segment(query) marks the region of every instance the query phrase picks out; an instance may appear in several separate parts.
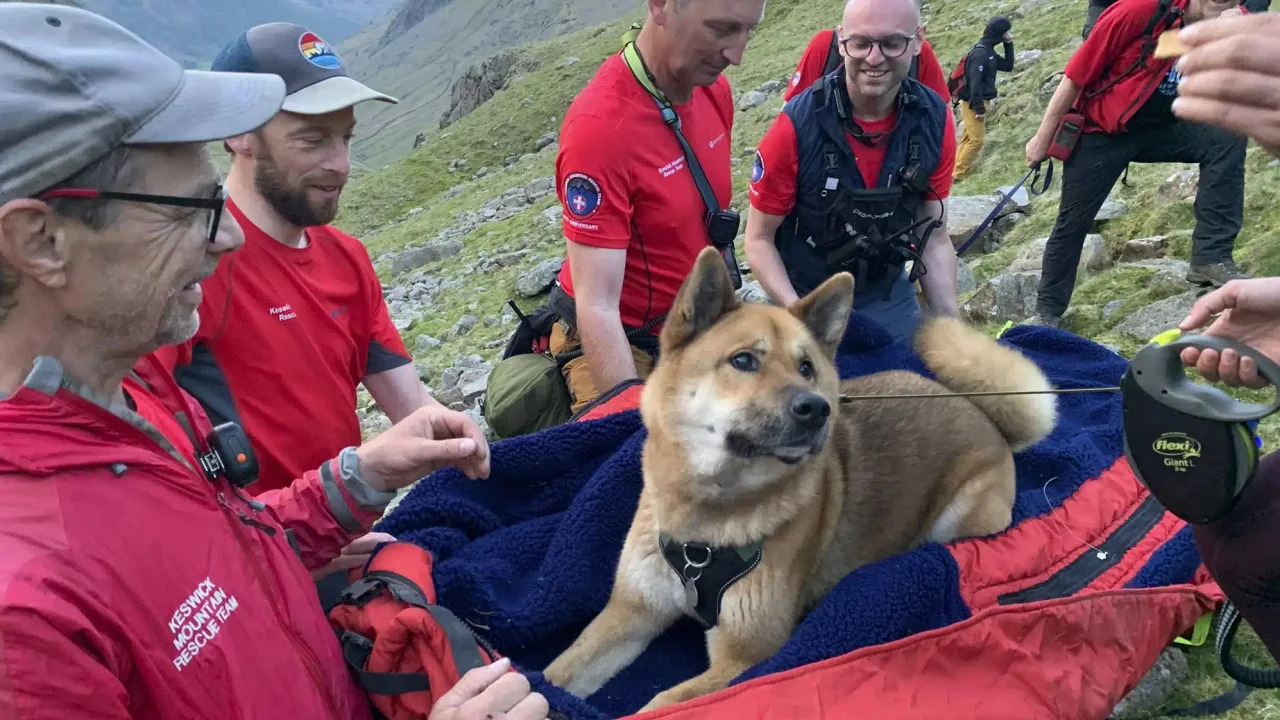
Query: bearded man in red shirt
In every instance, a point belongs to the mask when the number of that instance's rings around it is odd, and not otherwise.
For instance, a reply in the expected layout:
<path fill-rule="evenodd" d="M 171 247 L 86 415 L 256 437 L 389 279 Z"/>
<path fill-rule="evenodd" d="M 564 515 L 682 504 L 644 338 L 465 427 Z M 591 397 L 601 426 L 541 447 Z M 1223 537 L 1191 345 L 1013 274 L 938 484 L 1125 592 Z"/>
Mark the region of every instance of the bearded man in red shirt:
<path fill-rule="evenodd" d="M 383 301 L 381 284 L 363 243 L 331 226 L 351 167 L 349 148 L 356 124 L 353 106 L 366 101 L 397 102 L 350 77 L 337 53 L 315 33 L 291 23 L 270 23 L 250 28 L 223 49 L 210 66 L 213 71 L 271 73 L 285 79 L 287 94 L 280 113 L 258 130 L 225 141 L 232 154 L 227 209 L 245 232 L 245 248 L 229 257 L 204 284 L 200 332 L 176 351 L 175 377 L 217 423 L 234 420 L 242 425 L 257 455 L 260 469 L 254 492 L 283 488 L 295 477 L 345 446 L 361 444 L 362 434 L 356 414 L 356 387 L 362 384 L 394 424 L 422 406 L 440 406 L 427 392 Z M 377 533 L 355 542 L 317 577 L 364 564 L 375 542 L 392 538 Z M 465 414 L 439 408 L 481 436 L 475 422 Z"/>

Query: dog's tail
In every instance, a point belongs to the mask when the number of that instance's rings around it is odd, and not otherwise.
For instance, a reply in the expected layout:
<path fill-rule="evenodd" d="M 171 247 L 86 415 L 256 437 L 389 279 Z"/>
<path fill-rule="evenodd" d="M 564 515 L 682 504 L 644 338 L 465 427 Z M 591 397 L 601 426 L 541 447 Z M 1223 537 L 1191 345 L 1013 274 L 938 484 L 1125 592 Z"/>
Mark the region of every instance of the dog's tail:
<path fill-rule="evenodd" d="M 1018 351 L 1000 344 L 976 328 L 957 318 L 935 317 L 926 321 L 915 338 L 916 349 L 925 363 L 935 374 L 938 381 L 953 392 L 1013 392 L 1051 390 L 1052 386 L 1038 366 Z M 990 418 L 1015 452 L 1040 442 L 1052 432 L 1057 420 L 1056 394 L 972 396 L 970 401 Z"/>

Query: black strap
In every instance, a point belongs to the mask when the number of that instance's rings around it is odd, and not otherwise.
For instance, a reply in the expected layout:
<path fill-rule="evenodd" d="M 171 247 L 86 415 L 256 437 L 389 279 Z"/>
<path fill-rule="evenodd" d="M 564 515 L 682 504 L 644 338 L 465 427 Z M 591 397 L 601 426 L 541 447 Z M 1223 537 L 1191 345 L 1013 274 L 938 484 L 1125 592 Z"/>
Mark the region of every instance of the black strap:
<path fill-rule="evenodd" d="M 1215 642 L 1221 664 L 1227 675 L 1235 681 L 1234 686 L 1226 692 L 1186 708 L 1160 711 L 1136 720 L 1154 720 L 1167 717 L 1184 717 L 1193 718 L 1218 716 L 1239 706 L 1256 689 L 1271 689 L 1280 688 L 1280 669 L 1264 669 L 1244 666 L 1232 657 L 1231 649 L 1242 618 L 1237 608 L 1228 600 L 1220 610 L 1215 632 Z"/>
<path fill-rule="evenodd" d="M 344 631 L 340 637 L 345 662 L 351 671 L 356 675 L 365 691 L 370 694 L 381 695 L 394 695 L 431 690 L 430 681 L 424 673 L 378 673 L 364 670 L 373 646 L 367 638 L 351 631 Z"/>
<path fill-rule="evenodd" d="M 1152 54 L 1158 41 L 1158 37 L 1153 34 L 1155 28 L 1163 18 L 1172 11 L 1181 16 L 1181 10 L 1174 10 L 1172 0 L 1159 0 L 1156 11 L 1149 19 L 1141 35 L 1143 42 L 1142 50 L 1134 63 L 1121 73 L 1110 80 L 1098 90 L 1082 93 L 1082 100 L 1089 100 L 1106 92 L 1143 66 Z M 1084 109 L 1083 104 L 1079 104 L 1080 110 Z"/>
<path fill-rule="evenodd" d="M 665 123 L 672 129 L 685 157 L 696 186 L 707 211 L 707 222 L 722 214 L 722 209 L 694 151 L 682 131 L 680 118 L 656 84 L 634 43 L 630 42 L 623 47 L 623 58 L 636 80 L 646 91 L 657 106 Z M 741 287 L 741 272 L 734 253 L 733 238 L 729 236 L 727 244 L 722 246 L 712 237 L 713 242 L 721 252 L 735 288 Z"/>
<path fill-rule="evenodd" d="M 839 35 L 837 30 L 832 30 L 832 37 L 822 75 L 824 76 L 843 64 L 843 59 L 839 50 Z"/>
<path fill-rule="evenodd" d="M 387 571 L 370 571 L 341 593 L 334 604 L 350 604 L 361 607 L 369 602 L 383 589 L 405 604 L 425 609 L 445 632 L 456 669 L 460 675 L 486 664 L 481 656 L 476 637 L 466 625 L 453 613 L 445 607 L 428 603 L 426 594 L 418 585 L 402 575 Z M 342 635 L 345 655 L 349 634 L 362 639 L 372 647 L 368 640 L 357 634 L 348 632 Z M 352 668 L 363 673 L 363 663 Z M 368 692 L 376 692 L 367 686 Z M 368 652 L 363 657 L 367 660 Z"/>
<path fill-rule="evenodd" d="M 1280 669 L 1273 668 L 1265 669 L 1246 666 L 1235 660 L 1231 651 L 1236 635 L 1243 618 L 1234 604 L 1228 601 L 1222 607 L 1217 629 L 1216 642 L 1220 661 L 1227 675 L 1238 682 L 1260 689 L 1273 689 L 1280 688 Z"/>

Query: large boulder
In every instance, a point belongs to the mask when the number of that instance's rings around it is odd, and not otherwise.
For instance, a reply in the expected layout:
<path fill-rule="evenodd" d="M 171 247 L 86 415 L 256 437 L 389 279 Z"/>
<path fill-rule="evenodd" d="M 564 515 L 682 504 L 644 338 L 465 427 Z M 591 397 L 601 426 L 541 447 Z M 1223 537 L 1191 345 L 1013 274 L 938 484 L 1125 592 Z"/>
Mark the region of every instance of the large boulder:
<path fill-rule="evenodd" d="M 515 76 L 537 69 L 540 63 L 521 50 L 508 48 L 470 66 L 454 82 L 451 88 L 450 108 L 442 116 L 439 123 L 441 130 L 463 118 L 491 98 Z"/>
<path fill-rule="evenodd" d="M 1186 318 L 1199 295 L 1199 290 L 1192 290 L 1153 303 L 1131 314 L 1113 328 L 1113 332 L 1125 335 L 1141 341 L 1146 341 L 1161 333 L 1178 327 L 1182 320 Z"/>
<path fill-rule="evenodd" d="M 446 240 L 403 251 L 392 256 L 391 261 L 391 274 L 396 275 L 423 267 L 458 255 L 463 250 L 463 243 L 458 240 Z"/>
<path fill-rule="evenodd" d="M 1102 235 L 1090 234 L 1085 238 L 1078 267 L 1078 274 L 1083 275 L 1104 270 L 1112 264 Z M 1011 272 L 1019 272 L 1040 271 L 1048 238 L 1040 238 L 1025 245 L 1007 270 Z"/>
<path fill-rule="evenodd" d="M 999 199 L 997 195 L 985 195 L 981 196 L 961 196 L 949 198 L 947 209 L 947 230 L 953 244 L 957 248 L 968 239 L 983 221 L 997 206 Z M 1008 212 L 1015 212 L 1017 208 L 1006 205 Z M 992 227 L 988 232 L 995 231 Z"/>
<path fill-rule="evenodd" d="M 1039 271 L 1006 273 L 993 278 L 978 290 L 962 308 L 962 312 L 974 322 L 1001 322 L 1022 320 L 1034 314 L 1036 297 L 1040 276 Z"/>

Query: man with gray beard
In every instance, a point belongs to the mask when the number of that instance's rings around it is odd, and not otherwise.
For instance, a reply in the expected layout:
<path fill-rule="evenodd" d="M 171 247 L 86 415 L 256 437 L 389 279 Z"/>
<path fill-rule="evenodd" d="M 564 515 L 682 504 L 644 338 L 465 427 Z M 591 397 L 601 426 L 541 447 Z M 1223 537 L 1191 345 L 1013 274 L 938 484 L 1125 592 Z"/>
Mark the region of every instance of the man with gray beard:
<path fill-rule="evenodd" d="M 245 231 L 245 247 L 227 258 L 204 284 L 200 331 L 193 339 L 168 353 L 179 384 L 199 401 L 215 424 L 234 420 L 244 428 L 256 453 L 261 471 L 253 492 L 276 491 L 344 447 L 361 444 L 362 435 L 356 412 L 356 388 L 362 383 L 393 424 L 435 401 L 427 392 L 389 314 L 369 254 L 361 242 L 331 226 L 350 170 L 349 148 L 355 125 L 354 105 L 365 101 L 398 102 L 350 78 L 335 50 L 314 32 L 290 23 L 270 23 L 250 28 L 222 50 L 210 67 L 216 71 L 278 74 L 285 81 L 287 94 L 280 113 L 259 129 L 224 141 L 233 158 L 227 181 L 227 211 Z M 378 541 L 393 539 L 381 533 L 355 540 L 330 566 L 312 573 L 317 579 L 363 564 Z M 472 418 L 448 410 L 458 422 L 483 437 Z"/>

